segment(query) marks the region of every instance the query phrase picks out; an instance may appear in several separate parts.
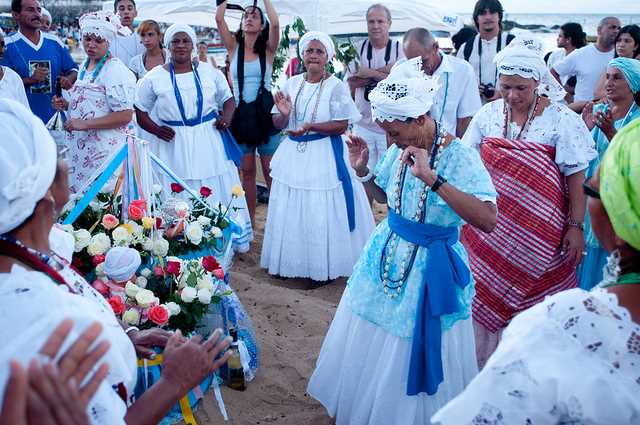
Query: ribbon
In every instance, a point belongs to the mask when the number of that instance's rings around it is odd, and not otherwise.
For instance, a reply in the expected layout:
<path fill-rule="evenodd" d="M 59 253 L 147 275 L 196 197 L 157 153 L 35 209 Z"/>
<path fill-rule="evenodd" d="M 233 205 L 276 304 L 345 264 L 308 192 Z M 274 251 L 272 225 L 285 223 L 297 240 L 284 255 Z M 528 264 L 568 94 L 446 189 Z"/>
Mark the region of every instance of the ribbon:
<path fill-rule="evenodd" d="M 422 392 L 432 395 L 436 393 L 439 385 L 444 380 L 441 353 L 442 334 L 440 316 L 457 312 L 460 308 L 455 287 L 465 288 L 470 282 L 471 276 L 468 266 L 453 248 L 458 241 L 458 229 L 454 227 L 445 227 L 416 222 L 405 218 L 389 208 L 388 215 L 388 224 L 391 230 L 403 239 L 429 250 L 424 270 L 425 288 L 420 294 L 417 309 L 417 315 L 414 329 L 407 387 L 407 396 L 417 395 Z"/>
<path fill-rule="evenodd" d="M 344 161 L 344 149 L 341 135 L 333 135 L 329 136 L 315 133 L 317 134 L 306 134 L 302 136 L 289 136 L 290 140 L 300 143 L 321 140 L 330 136 L 332 149 L 337 171 L 338 178 L 341 182 L 344 194 L 350 231 L 353 232 L 355 228 L 355 215 L 354 196 L 351 178 L 347 167 Z"/>

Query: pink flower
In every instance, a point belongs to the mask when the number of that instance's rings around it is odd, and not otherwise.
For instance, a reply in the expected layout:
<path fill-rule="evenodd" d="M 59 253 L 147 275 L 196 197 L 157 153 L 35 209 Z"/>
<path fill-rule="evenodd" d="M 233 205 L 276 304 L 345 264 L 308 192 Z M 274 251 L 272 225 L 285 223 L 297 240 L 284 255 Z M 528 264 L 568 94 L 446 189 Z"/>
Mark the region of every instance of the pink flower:
<path fill-rule="evenodd" d="M 118 226 L 119 222 L 119 221 L 114 215 L 110 214 L 107 214 L 103 216 L 102 220 L 102 224 L 105 229 L 109 230 L 113 229 Z"/>
<path fill-rule="evenodd" d="M 158 265 L 156 265 L 153 270 L 154 275 L 157 277 L 161 277 L 164 275 L 164 271 L 162 267 Z"/>
<path fill-rule="evenodd" d="M 128 210 L 128 214 L 131 219 L 136 220 L 141 220 L 145 215 L 147 209 L 147 205 L 145 200 L 135 200 L 130 203 Z"/>
<path fill-rule="evenodd" d="M 120 296 L 114 296 L 110 298 L 109 297 L 108 301 L 115 314 L 119 316 L 124 313 L 125 309 L 125 305 L 124 302 Z"/>
<path fill-rule="evenodd" d="M 205 198 L 210 196 L 211 195 L 213 191 L 209 187 L 203 186 L 200 188 L 200 192 L 201 196 L 205 197 Z"/>
<path fill-rule="evenodd" d="M 217 279 L 224 280 L 224 271 L 222 268 L 218 268 L 213 271 L 213 274 Z"/>
<path fill-rule="evenodd" d="M 162 326 L 168 322 L 169 318 L 169 313 L 165 307 L 159 305 L 155 305 L 147 310 L 147 318 L 157 325 Z"/>
<path fill-rule="evenodd" d="M 166 272 L 170 274 L 176 276 L 180 273 L 181 266 L 180 262 L 174 261 L 168 261 L 167 263 Z"/>
<path fill-rule="evenodd" d="M 110 295 L 110 289 L 105 283 L 105 282 L 99 279 L 97 279 L 91 283 L 92 287 L 97 291 L 103 296 L 106 298 Z"/>
<path fill-rule="evenodd" d="M 92 262 L 94 266 L 94 267 L 105 261 L 105 255 L 99 254 L 92 257 Z"/>

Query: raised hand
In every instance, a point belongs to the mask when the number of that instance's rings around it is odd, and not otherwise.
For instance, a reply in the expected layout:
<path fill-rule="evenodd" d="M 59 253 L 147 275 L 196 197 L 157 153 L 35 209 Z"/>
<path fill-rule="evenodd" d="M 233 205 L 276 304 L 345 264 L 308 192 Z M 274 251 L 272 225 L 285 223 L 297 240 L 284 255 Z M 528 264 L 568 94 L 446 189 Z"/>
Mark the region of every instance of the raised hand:
<path fill-rule="evenodd" d="M 366 141 L 360 137 L 352 134 L 348 138 L 346 142 L 348 149 L 349 160 L 352 168 L 360 175 L 363 175 L 367 173 L 367 166 L 369 158 L 369 150 Z"/>
<path fill-rule="evenodd" d="M 281 91 L 277 91 L 274 96 L 274 102 L 280 114 L 287 116 L 291 113 L 292 107 L 292 102 L 290 96 Z"/>
<path fill-rule="evenodd" d="M 594 104 L 593 102 L 588 102 L 584 107 L 582 111 L 582 118 L 585 123 L 587 127 L 590 131 L 594 128 L 596 124 L 595 119 L 593 112 Z"/>
<path fill-rule="evenodd" d="M 429 165 L 429 155 L 427 151 L 410 145 L 409 147 L 405 148 L 401 156 L 401 161 L 409 167 L 412 174 L 429 186 L 433 185 L 438 177 Z"/>

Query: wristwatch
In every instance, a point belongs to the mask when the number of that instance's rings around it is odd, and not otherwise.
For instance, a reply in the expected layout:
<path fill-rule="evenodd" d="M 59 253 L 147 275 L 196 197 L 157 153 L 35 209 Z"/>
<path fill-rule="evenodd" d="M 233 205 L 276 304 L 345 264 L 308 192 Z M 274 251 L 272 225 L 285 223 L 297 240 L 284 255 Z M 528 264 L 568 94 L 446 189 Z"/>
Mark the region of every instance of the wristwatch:
<path fill-rule="evenodd" d="M 431 187 L 431 191 L 433 192 L 437 192 L 442 185 L 448 181 L 440 175 L 437 175 L 436 181 L 434 183 Z"/>
<path fill-rule="evenodd" d="M 584 224 L 585 223 L 576 221 L 571 218 L 569 218 L 567 224 L 569 227 L 573 227 L 578 229 L 584 231 Z"/>

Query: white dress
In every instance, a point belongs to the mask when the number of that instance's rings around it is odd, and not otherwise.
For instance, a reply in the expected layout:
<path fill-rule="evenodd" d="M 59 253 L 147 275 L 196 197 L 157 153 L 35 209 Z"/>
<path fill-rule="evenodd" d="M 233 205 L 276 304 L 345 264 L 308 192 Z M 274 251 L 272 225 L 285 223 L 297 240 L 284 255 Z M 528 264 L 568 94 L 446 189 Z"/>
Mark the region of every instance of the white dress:
<path fill-rule="evenodd" d="M 10 374 L 9 363 L 10 359 L 18 359 L 25 368 L 31 359 L 37 357 L 37 353 L 55 328 L 63 319 L 71 319 L 74 325 L 61 350 L 63 354 L 69 347 L 88 326 L 97 321 L 103 325 L 103 331 L 100 340 L 110 341 L 110 349 L 101 361 L 109 365 L 109 373 L 90 402 L 88 410 L 90 421 L 93 425 L 108 425 L 125 424 L 124 418 L 127 406 L 112 387 L 122 383 L 131 397 L 137 378 L 137 367 L 134 347 L 118 322 L 106 300 L 83 279 L 68 268 L 61 272 L 77 294 L 70 293 L 67 287 L 58 284 L 43 273 L 28 270 L 18 265 L 14 265 L 9 273 L 0 273 L 0 337 L 3 342 L 3 348 L 0 352 L 0 400 L 4 395 L 5 385 Z"/>
<path fill-rule="evenodd" d="M 86 71 L 83 79 L 79 78 L 83 71 L 84 65 L 80 70 L 78 79 L 69 92 L 70 97 L 67 118 L 93 119 L 103 117 L 113 112 L 128 110 L 133 111 L 133 106 L 135 90 L 135 76 L 118 58 L 111 58 L 105 62 L 95 81 L 91 82 L 93 71 Z M 69 149 L 67 156 L 69 163 L 69 181 L 71 192 L 83 191 L 113 152 L 124 144 L 130 131 L 128 124 L 114 129 L 94 129 L 86 131 L 79 131 L 67 132 L 67 142 Z"/>
<path fill-rule="evenodd" d="M 280 144 L 271 161 L 272 184 L 260 265 L 270 273 L 286 277 L 299 277 L 322 281 L 350 275 L 363 247 L 374 228 L 373 216 L 362 184 L 354 178 L 354 173 L 349 164 L 347 146 L 343 143 L 345 164 L 349 170 L 353 190 L 355 213 L 355 229 L 350 233 L 344 192 L 338 176 L 330 138 L 307 142 L 305 146 L 286 137 Z M 315 121 L 318 123 L 341 120 L 357 121 L 360 117 L 346 85 L 332 75 L 324 81 Z M 306 83 L 297 103 L 297 119 L 292 112 L 287 130 L 299 128 L 306 122 L 311 122 L 321 83 L 313 84 Z M 303 80 L 303 75 L 297 75 L 286 81 L 282 89 L 294 100 Z"/>
<path fill-rule="evenodd" d="M 226 205 L 232 200 L 231 190 L 234 185 L 240 185 L 238 170 L 233 161 L 227 158 L 220 132 L 215 127 L 215 121 L 207 121 L 194 126 L 170 126 L 175 132 L 175 137 L 170 143 L 157 139 L 152 144 L 152 150 L 176 175 L 185 180 L 190 187 L 197 192 L 202 185 L 213 189 L 212 203 Z M 162 67 L 157 67 L 150 71 L 138 82 L 135 105 L 141 110 L 148 113 L 154 110 L 160 121 L 158 125 L 167 125 L 165 121 L 182 121 L 169 71 Z M 212 111 L 221 111 L 224 102 L 232 97 L 228 84 L 220 71 L 205 63 L 200 63 L 198 70 L 203 92 L 203 117 Z M 237 212 L 231 214 L 243 230 L 242 235 L 234 242 L 236 251 L 246 252 L 253 237 L 253 232 L 245 198 L 241 197 L 234 200 L 230 206 L 237 208 Z M 193 72 L 174 75 L 183 101 L 186 119 L 197 117 L 197 91 Z M 167 190 L 172 180 L 163 176 L 163 189 Z"/>
<path fill-rule="evenodd" d="M 25 107 L 30 108 L 22 80 L 18 74 L 10 68 L 5 66 L 1 66 L 4 72 L 4 76 L 0 81 L 0 98 L 4 98 L 16 101 L 24 105 Z"/>
<path fill-rule="evenodd" d="M 521 424 L 540 425 L 582 424 L 587 425 L 627 425 L 640 424 L 640 325 L 632 321 L 627 310 L 619 305 L 615 295 L 601 288 L 588 292 L 581 289 L 572 289 L 549 297 L 543 302 L 515 317 L 505 331 L 501 342 L 481 373 L 475 378 L 463 393 L 448 404 L 433 417 L 433 422 L 444 425 L 490 424 L 501 425 Z"/>

